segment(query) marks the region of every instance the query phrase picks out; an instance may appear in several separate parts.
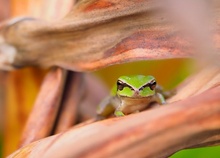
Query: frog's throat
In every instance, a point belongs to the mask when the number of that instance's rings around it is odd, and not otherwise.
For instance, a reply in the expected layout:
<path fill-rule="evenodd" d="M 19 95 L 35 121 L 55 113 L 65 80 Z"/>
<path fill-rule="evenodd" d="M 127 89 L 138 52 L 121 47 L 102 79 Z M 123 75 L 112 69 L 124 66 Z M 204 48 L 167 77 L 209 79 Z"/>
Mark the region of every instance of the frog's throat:
<path fill-rule="evenodd" d="M 125 114 L 128 114 L 133 113 L 137 111 L 141 111 L 147 107 L 148 107 L 149 104 L 152 100 L 152 96 L 148 96 L 150 97 L 138 97 L 140 98 L 134 97 L 136 98 L 130 97 L 120 97 L 120 106 L 117 107 L 117 110 L 121 111 Z"/>

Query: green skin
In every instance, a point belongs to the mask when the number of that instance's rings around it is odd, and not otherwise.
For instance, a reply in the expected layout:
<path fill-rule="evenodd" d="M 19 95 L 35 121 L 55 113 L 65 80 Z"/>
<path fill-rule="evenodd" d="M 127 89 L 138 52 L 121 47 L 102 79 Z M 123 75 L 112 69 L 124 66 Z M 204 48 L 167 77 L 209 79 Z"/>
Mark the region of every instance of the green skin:
<path fill-rule="evenodd" d="M 162 92 L 160 87 L 156 86 L 156 82 L 154 77 L 152 76 L 135 75 L 131 76 L 123 76 L 119 77 L 117 83 L 113 88 L 110 96 L 104 99 L 100 104 L 97 109 L 97 116 L 106 118 L 107 117 L 114 113 L 115 116 L 123 116 L 129 114 L 138 112 L 147 108 L 148 105 L 152 102 L 157 102 L 160 104 L 165 104 L 165 100 L 163 95 L 160 93 Z"/>

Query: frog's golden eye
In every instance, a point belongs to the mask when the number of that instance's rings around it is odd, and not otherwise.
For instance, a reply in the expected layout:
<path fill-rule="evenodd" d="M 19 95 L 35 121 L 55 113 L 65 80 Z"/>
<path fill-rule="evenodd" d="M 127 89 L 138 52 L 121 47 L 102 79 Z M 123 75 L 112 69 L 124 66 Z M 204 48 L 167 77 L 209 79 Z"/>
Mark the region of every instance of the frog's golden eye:
<path fill-rule="evenodd" d="M 149 82 L 149 86 L 151 90 L 154 90 L 156 87 L 156 81 L 154 79 L 150 84 Z"/>
<path fill-rule="evenodd" d="M 153 80 L 151 82 L 146 84 L 139 89 L 140 91 L 143 90 L 144 90 L 144 88 L 148 87 L 152 90 L 154 90 L 156 87 L 156 82 L 157 81 Z"/>
<path fill-rule="evenodd" d="M 131 88 L 129 89 L 134 90 L 131 86 L 127 84 L 122 82 L 123 81 L 118 80 L 117 83 L 117 90 L 121 90 L 120 91 L 124 89 L 126 87 Z"/>
<path fill-rule="evenodd" d="M 124 86 L 124 83 L 122 81 L 118 80 L 117 83 L 117 90 L 121 90 L 119 91 L 123 90 Z"/>

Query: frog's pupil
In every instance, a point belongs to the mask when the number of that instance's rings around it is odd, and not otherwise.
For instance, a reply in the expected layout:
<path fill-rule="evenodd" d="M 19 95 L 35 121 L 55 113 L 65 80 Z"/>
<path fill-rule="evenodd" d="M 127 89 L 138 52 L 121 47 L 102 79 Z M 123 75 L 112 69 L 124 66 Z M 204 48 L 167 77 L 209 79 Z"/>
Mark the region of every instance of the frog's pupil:
<path fill-rule="evenodd" d="M 122 83 L 119 79 L 119 81 L 117 81 L 117 90 L 121 90 L 119 91 L 123 90 L 124 86 L 123 81 Z"/>

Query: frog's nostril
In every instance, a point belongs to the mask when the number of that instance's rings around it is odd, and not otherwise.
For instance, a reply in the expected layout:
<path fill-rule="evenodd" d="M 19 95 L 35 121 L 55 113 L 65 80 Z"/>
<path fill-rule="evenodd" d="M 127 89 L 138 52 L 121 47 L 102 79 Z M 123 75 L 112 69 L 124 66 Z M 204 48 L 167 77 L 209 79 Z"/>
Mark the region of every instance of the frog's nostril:
<path fill-rule="evenodd" d="M 134 94 L 135 95 L 139 95 L 139 91 L 135 91 Z"/>

